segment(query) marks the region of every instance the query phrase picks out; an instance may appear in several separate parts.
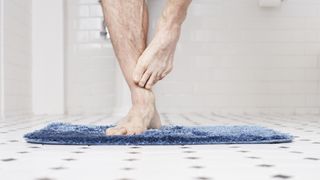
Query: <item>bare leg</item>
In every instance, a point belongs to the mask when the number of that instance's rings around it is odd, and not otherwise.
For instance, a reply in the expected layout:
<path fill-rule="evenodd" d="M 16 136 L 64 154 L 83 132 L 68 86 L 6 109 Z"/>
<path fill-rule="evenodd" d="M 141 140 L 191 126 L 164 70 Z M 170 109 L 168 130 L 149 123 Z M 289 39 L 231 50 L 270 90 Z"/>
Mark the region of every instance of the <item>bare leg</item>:
<path fill-rule="evenodd" d="M 120 66 L 131 92 L 132 106 L 127 116 L 118 123 L 116 127 L 107 129 L 106 135 L 129 135 L 142 133 L 149 128 L 159 128 L 161 124 L 159 116 L 155 106 L 155 98 L 152 91 L 140 87 L 135 84 L 132 78 L 132 75 L 138 59 L 145 49 L 148 29 L 148 14 L 146 5 L 144 0 L 102 0 L 102 5 L 105 18 L 111 37 L 112 44 Z"/>
<path fill-rule="evenodd" d="M 167 0 L 166 6 L 158 23 L 157 31 L 153 39 L 147 48 L 143 53 L 139 59 L 133 75 L 134 80 L 140 87 L 144 87 L 149 89 L 159 80 L 165 77 L 172 69 L 173 60 L 176 47 L 180 34 L 182 24 L 186 17 L 188 7 L 192 0 Z"/>

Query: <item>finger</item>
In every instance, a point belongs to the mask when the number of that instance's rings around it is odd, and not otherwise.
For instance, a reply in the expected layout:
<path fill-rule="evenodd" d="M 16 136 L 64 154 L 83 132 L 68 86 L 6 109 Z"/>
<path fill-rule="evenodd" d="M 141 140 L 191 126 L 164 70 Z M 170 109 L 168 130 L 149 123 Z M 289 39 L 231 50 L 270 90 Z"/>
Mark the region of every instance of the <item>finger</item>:
<path fill-rule="evenodd" d="M 169 71 L 167 71 L 163 72 L 160 76 L 160 78 L 161 80 L 168 75 Z"/>
<path fill-rule="evenodd" d="M 156 83 L 157 73 L 153 73 L 150 77 L 148 81 L 147 82 L 147 83 L 145 87 L 147 89 L 151 89 L 154 84 Z"/>
<path fill-rule="evenodd" d="M 151 76 L 151 72 L 147 71 L 143 74 L 143 75 L 139 82 L 139 86 L 141 87 L 145 87 L 146 83 L 150 77 Z"/>
<path fill-rule="evenodd" d="M 160 79 L 161 81 L 161 74 L 159 72 L 156 77 L 156 81 L 157 83 Z"/>
<path fill-rule="evenodd" d="M 133 75 L 133 80 L 135 83 L 139 83 L 139 82 L 143 76 L 143 75 L 146 71 L 147 70 L 147 66 L 142 63 L 142 62 L 141 60 L 139 64 L 139 60 L 134 70 Z"/>
<path fill-rule="evenodd" d="M 168 66 L 166 70 L 160 75 L 160 79 L 162 79 L 168 75 L 172 70 L 173 68 L 171 64 L 170 66 Z"/>
<path fill-rule="evenodd" d="M 160 80 L 165 79 L 163 78 L 167 75 L 164 73 L 163 72 L 160 76 Z"/>

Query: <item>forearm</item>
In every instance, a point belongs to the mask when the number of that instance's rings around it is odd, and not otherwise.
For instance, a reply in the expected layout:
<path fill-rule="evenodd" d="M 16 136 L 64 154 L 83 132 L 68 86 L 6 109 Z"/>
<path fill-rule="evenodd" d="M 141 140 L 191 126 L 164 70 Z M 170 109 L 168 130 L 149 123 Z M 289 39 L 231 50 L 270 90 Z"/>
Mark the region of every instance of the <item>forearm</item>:
<path fill-rule="evenodd" d="M 192 0 L 167 0 L 165 7 L 163 10 L 157 25 L 156 33 L 146 49 L 142 54 L 139 59 L 133 76 L 134 81 L 139 84 L 140 87 L 144 87 L 150 89 L 158 81 L 164 78 L 172 69 L 174 55 L 177 43 L 178 42 L 181 30 L 181 26 L 186 17 L 187 10 Z"/>
<path fill-rule="evenodd" d="M 181 26 L 184 21 L 186 17 L 188 8 L 192 0 L 167 0 L 165 7 L 161 15 L 158 25 L 158 29 L 167 28 L 165 29 L 176 30 L 180 30 Z"/>

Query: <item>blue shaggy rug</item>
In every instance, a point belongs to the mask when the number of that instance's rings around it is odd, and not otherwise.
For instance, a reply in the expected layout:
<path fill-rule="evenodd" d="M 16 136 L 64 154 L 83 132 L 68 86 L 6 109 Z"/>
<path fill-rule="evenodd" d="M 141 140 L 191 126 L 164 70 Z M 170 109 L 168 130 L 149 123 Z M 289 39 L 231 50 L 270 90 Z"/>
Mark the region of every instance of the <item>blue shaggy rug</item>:
<path fill-rule="evenodd" d="M 97 126 L 75 125 L 64 123 L 52 123 L 42 129 L 26 134 L 24 137 L 28 143 L 47 144 L 72 145 L 192 145 L 215 144 L 255 144 L 278 143 L 291 142 L 293 138 L 291 135 L 278 132 L 267 128 L 256 126 L 163 126 L 159 129 L 152 129 L 148 130 L 142 134 L 127 136 L 124 135 L 110 136 L 105 135 L 105 130 L 113 126 Z"/>

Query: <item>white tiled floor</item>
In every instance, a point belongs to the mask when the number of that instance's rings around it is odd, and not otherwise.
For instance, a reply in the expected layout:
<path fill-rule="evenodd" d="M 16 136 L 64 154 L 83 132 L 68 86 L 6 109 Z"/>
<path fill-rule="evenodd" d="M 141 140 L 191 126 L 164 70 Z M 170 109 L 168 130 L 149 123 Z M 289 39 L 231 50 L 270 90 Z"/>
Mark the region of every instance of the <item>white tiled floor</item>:
<path fill-rule="evenodd" d="M 253 124 L 264 126 L 291 133 L 296 137 L 293 143 L 256 145 L 212 145 L 190 146 L 72 146 L 58 146 L 29 144 L 25 143 L 22 137 L 24 133 L 43 127 L 47 123 L 59 120 L 64 122 L 95 124 L 110 124 L 118 119 L 114 117 L 100 116 L 54 116 L 18 117 L 0 121 L 0 180 L 68 180 L 73 179 L 82 180 L 95 179 L 108 180 L 130 180 L 153 179 L 165 180 L 169 179 L 196 180 L 218 180 L 235 179 L 256 180 L 273 179 L 320 180 L 320 116 L 311 115 L 299 116 L 266 115 L 237 115 L 197 114 L 161 114 L 165 124 L 202 125 L 206 124 L 217 125 Z"/>

